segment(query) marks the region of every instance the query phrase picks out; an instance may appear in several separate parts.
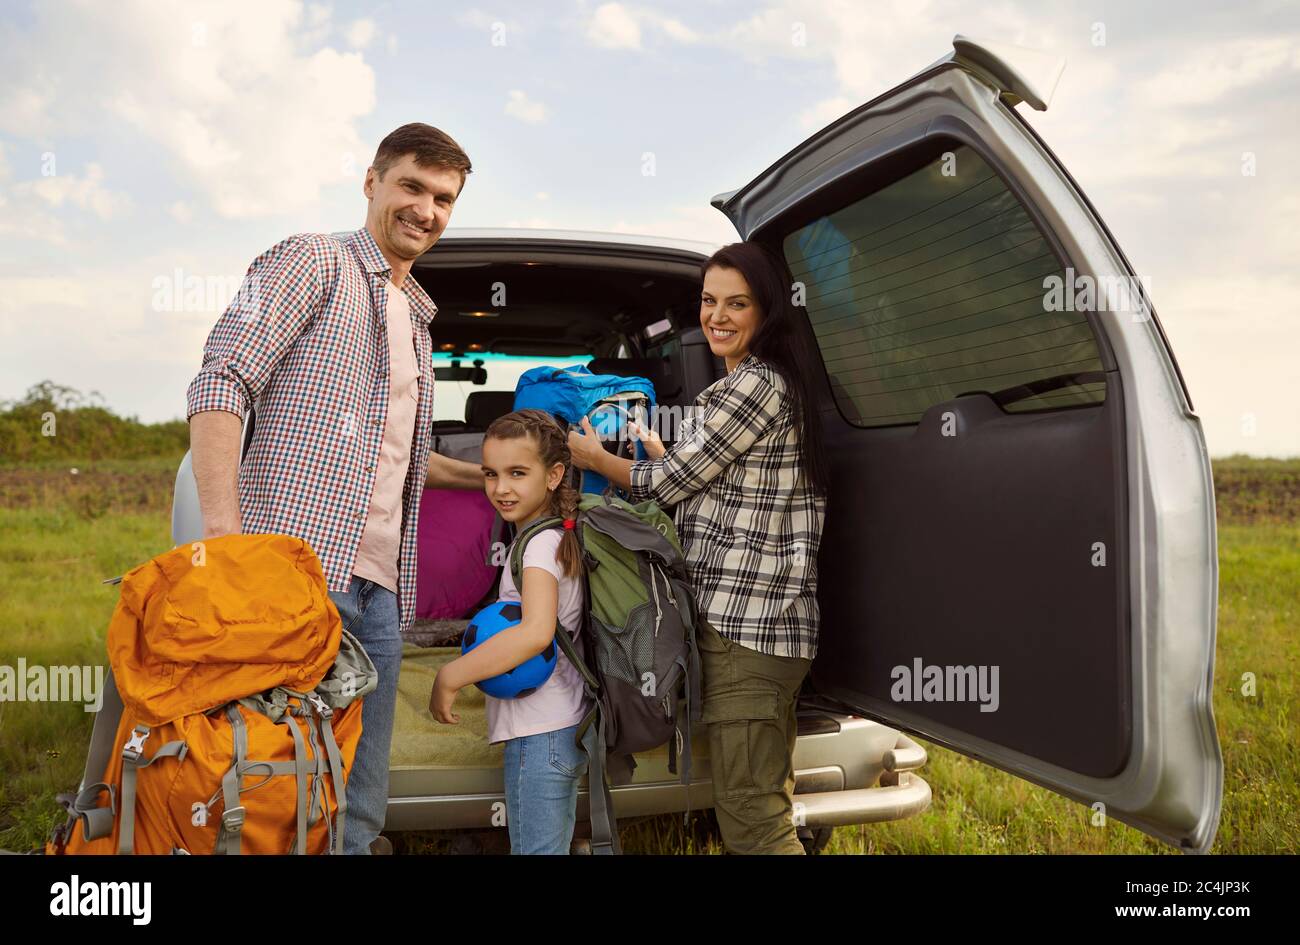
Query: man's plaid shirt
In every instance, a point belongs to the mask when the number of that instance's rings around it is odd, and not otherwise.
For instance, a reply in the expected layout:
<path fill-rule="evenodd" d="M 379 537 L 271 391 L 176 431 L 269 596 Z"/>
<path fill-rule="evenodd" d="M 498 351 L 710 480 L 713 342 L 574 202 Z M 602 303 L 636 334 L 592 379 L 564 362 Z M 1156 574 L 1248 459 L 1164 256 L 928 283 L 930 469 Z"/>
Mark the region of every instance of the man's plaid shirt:
<path fill-rule="evenodd" d="M 817 651 L 819 612 L 816 596 L 816 564 L 825 515 L 826 498 L 814 494 L 800 458 L 799 442 L 783 378 L 772 366 L 750 353 L 728 374 L 703 391 L 682 424 L 674 444 L 659 461 L 636 461 L 631 468 L 630 502 L 653 499 L 663 507 L 675 505 L 674 518 L 701 611 L 724 637 L 763 653 L 812 659 Z"/>
<path fill-rule="evenodd" d="M 346 591 L 368 513 L 382 442 L 389 398 L 389 352 L 385 316 L 392 269 L 369 232 L 363 228 L 344 237 L 303 233 L 283 240 L 253 261 L 238 295 L 212 329 L 204 348 L 202 366 L 187 391 L 187 419 L 200 411 L 223 410 L 243 417 L 252 405 L 256 412 L 254 433 L 238 476 L 241 523 L 245 533 L 282 533 L 304 538 L 319 557 L 330 591 Z M 401 287 L 409 302 L 419 377 L 419 400 L 403 500 L 403 520 L 399 556 L 400 632 L 408 631 L 415 617 L 418 510 L 430 452 L 434 386 L 430 324 L 438 309 L 410 274 Z"/>

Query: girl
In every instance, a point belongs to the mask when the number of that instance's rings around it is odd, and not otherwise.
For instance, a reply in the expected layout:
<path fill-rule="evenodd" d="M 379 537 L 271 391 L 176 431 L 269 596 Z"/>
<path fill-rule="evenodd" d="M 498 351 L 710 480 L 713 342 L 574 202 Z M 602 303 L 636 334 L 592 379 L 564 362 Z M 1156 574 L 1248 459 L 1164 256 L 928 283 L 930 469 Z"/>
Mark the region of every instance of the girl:
<path fill-rule="evenodd" d="M 715 811 L 727 849 L 735 853 L 804 853 L 791 817 L 797 694 L 817 649 L 819 614 L 816 596 L 816 565 L 826 506 L 827 472 L 820 445 L 820 425 L 809 379 L 825 373 L 808 329 L 791 302 L 792 280 L 783 258 L 756 242 L 726 245 L 703 264 L 700 323 L 713 353 L 724 361 L 728 374 L 702 392 L 670 451 L 653 432 L 632 428 L 652 459 L 635 462 L 604 451 L 589 422 L 568 436 L 574 465 L 600 473 L 628 491 L 632 503 L 654 498 L 662 508 L 675 505 L 675 522 L 703 617 L 697 636 L 703 674 L 703 719 L 708 724 Z"/>
<path fill-rule="evenodd" d="M 487 496 L 505 520 L 514 523 L 517 536 L 529 522 L 552 515 L 565 519 L 565 528 L 545 530 L 531 538 L 523 554 L 522 596 L 506 566 L 500 580 L 498 599 L 521 602 L 522 623 L 495 635 L 443 667 L 435 677 L 428 707 L 437 721 L 456 724 L 460 717 L 451 711 L 456 693 L 463 687 L 510 670 L 551 645 L 558 618 L 582 654 L 580 630 L 583 602 L 579 543 L 573 529 L 580 494 L 565 482 L 570 460 L 565 431 L 545 411 L 524 408 L 497 419 L 486 430 L 481 460 Z M 574 829 L 578 783 L 589 765 L 585 751 L 574 741 L 578 724 L 592 707 L 579 674 L 556 645 L 558 663 L 548 680 L 529 695 L 509 700 L 485 696 L 490 743 L 504 742 L 504 770 L 507 819 L 512 854 L 568 854 Z"/>

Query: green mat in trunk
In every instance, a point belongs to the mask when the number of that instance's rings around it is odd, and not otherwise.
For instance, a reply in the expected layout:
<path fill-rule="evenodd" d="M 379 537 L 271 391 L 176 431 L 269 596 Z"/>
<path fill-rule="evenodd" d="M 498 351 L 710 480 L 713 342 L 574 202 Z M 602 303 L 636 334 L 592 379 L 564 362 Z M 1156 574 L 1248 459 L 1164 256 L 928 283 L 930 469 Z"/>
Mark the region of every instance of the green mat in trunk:
<path fill-rule="evenodd" d="M 460 654 L 459 647 L 426 647 L 406 643 L 403 652 L 390 761 L 390 766 L 441 767 L 458 768 L 476 766 L 500 768 L 503 762 L 503 744 L 488 745 L 484 694 L 475 685 L 465 687 L 457 696 L 452 710 L 461 717 L 458 725 L 436 723 L 428 711 L 428 699 L 437 670 Z M 638 773 L 636 780 L 672 779 L 667 770 L 667 744 L 653 750 L 636 754 Z M 703 762 L 708 756 L 708 736 L 704 726 L 698 723 L 693 729 L 693 744 L 697 762 Z M 698 773 L 705 777 L 706 767 Z"/>
<path fill-rule="evenodd" d="M 448 767 L 485 766 L 501 768 L 504 746 L 488 744 L 484 694 L 475 686 L 469 686 L 459 691 L 452 710 L 460 716 L 460 724 L 442 724 L 435 721 L 428 710 L 429 697 L 437 670 L 461 654 L 459 647 L 425 647 L 404 644 L 390 760 L 391 766 Z"/>

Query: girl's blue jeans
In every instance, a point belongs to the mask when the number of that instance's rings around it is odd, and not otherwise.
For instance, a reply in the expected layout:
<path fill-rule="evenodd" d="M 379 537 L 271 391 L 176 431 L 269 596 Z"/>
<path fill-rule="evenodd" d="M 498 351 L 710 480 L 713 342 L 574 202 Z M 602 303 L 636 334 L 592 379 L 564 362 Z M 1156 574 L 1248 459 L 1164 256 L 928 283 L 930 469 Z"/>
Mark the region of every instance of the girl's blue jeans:
<path fill-rule="evenodd" d="M 559 730 L 506 740 L 504 744 L 504 773 L 507 819 L 512 854 L 542 854 L 565 855 L 569 853 L 575 825 L 577 793 L 581 777 L 587 772 L 588 760 L 585 750 L 575 743 L 577 724 Z"/>

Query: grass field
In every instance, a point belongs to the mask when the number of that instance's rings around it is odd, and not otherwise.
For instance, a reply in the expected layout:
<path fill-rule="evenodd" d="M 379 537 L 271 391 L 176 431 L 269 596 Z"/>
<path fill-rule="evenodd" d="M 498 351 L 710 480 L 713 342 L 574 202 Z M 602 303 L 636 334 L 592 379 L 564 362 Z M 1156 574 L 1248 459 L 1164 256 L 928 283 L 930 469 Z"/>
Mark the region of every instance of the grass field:
<path fill-rule="evenodd" d="M 1231 458 L 1214 462 L 1219 526 L 1220 589 L 1214 708 L 1226 768 L 1223 814 L 1214 852 L 1247 853 L 1294 852 L 1300 845 L 1300 715 L 1297 711 L 1300 583 L 1300 462 Z M 84 463 L 72 475 L 69 463 L 0 468 L 0 664 L 15 665 L 19 655 L 32 665 L 103 663 L 104 633 L 117 598 L 117 587 L 100 583 L 170 548 L 170 498 L 178 457 Z M 930 810 L 904 821 L 835 830 L 828 853 L 1173 852 L 1167 847 L 1113 820 L 1104 828 L 1090 826 L 1087 808 L 997 770 L 927 743 L 930 758 L 922 773 L 935 792 Z M 19 851 L 38 847 L 61 814 L 53 798 L 79 782 L 92 718 L 79 704 L 0 702 L 0 848 Z M 663 817 L 628 826 L 622 835 L 626 852 L 720 852 L 715 835 L 704 826 L 684 832 L 680 817 Z M 447 838 L 411 834 L 397 840 L 402 852 L 436 852 L 450 848 Z M 1250 673 L 1256 681 L 1256 695 L 1242 696 L 1243 676 Z"/>

